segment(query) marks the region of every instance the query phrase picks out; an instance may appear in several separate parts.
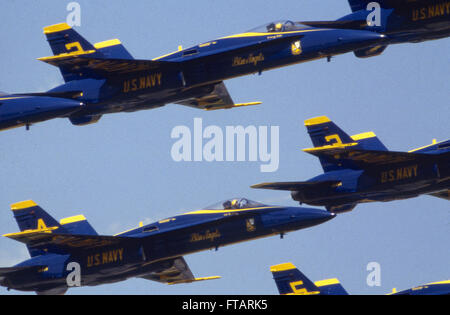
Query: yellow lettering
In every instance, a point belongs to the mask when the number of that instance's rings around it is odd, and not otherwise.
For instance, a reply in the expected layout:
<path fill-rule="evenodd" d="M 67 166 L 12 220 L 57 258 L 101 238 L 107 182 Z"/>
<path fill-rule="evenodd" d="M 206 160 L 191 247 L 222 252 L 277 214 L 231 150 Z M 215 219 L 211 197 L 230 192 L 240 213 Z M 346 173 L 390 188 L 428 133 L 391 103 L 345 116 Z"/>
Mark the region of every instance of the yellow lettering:
<path fill-rule="evenodd" d="M 140 80 L 140 84 L 139 89 L 144 89 L 146 85 L 146 81 L 145 77 L 141 77 Z"/>
<path fill-rule="evenodd" d="M 37 230 L 43 230 L 47 229 L 47 227 L 44 221 L 42 220 L 44 219 L 38 219 L 37 224 Z"/>
<path fill-rule="evenodd" d="M 334 134 L 336 135 L 332 135 L 325 137 L 326 142 L 331 142 L 331 140 L 335 140 L 336 142 L 331 145 L 342 145 L 343 143 L 341 139 L 338 134 Z"/>
<path fill-rule="evenodd" d="M 388 174 L 387 172 L 382 172 L 381 175 L 381 183 L 383 184 L 387 182 Z"/>
<path fill-rule="evenodd" d="M 97 254 L 95 256 L 95 266 L 99 266 L 101 264 L 100 260 L 100 256 L 101 255 Z"/>
<path fill-rule="evenodd" d="M 102 255 L 102 264 L 107 264 L 108 262 L 108 256 L 107 252 L 103 252 Z"/>
<path fill-rule="evenodd" d="M 422 20 L 426 19 L 426 8 L 422 8 L 420 13 L 421 13 L 420 19 Z"/>
<path fill-rule="evenodd" d="M 123 91 L 124 93 L 128 93 L 130 90 L 130 81 L 124 81 L 124 87 Z"/>
<path fill-rule="evenodd" d="M 403 171 L 400 167 L 400 169 L 397 169 L 397 176 L 396 180 L 401 180 L 403 176 Z"/>
<path fill-rule="evenodd" d="M 395 173 L 394 170 L 390 170 L 389 173 L 389 181 L 391 182 L 395 180 L 395 175 L 394 177 Z"/>
<path fill-rule="evenodd" d="M 82 52 L 84 51 L 79 42 L 72 42 L 74 43 L 69 43 L 65 45 L 66 48 L 69 53 L 72 48 L 76 48 L 77 49 L 71 52 Z"/>
<path fill-rule="evenodd" d="M 137 79 L 133 79 L 131 82 L 131 86 L 132 86 L 131 90 L 134 91 L 138 90 L 137 89 Z"/>
<path fill-rule="evenodd" d="M 157 75 L 158 81 L 158 85 L 161 86 L 162 82 L 162 73 L 158 73 Z"/>
<path fill-rule="evenodd" d="M 87 259 L 87 267 L 89 268 L 93 266 L 93 256 L 88 256 Z"/>

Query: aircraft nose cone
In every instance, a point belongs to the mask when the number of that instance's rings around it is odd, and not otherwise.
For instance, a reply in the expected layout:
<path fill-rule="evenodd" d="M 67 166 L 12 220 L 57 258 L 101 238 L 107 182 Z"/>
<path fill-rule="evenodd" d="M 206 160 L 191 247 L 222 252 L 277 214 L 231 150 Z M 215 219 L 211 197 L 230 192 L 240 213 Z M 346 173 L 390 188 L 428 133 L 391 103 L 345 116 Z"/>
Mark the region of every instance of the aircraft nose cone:
<path fill-rule="evenodd" d="M 311 226 L 323 223 L 328 221 L 336 217 L 336 215 L 327 211 L 318 209 L 310 208 L 298 208 L 293 216 L 295 218 L 306 223 L 306 224 Z"/>
<path fill-rule="evenodd" d="M 320 223 L 323 223 L 328 221 L 336 217 L 336 214 L 328 212 L 328 211 L 321 210 L 311 209 L 311 213 L 310 215 L 312 220 L 317 221 Z"/>

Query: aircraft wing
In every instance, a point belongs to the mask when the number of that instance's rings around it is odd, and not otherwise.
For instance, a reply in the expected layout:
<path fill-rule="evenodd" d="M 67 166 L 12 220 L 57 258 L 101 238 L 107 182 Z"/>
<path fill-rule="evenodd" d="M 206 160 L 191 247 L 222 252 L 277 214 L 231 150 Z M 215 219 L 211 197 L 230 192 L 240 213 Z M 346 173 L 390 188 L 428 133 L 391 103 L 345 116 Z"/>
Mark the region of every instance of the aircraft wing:
<path fill-rule="evenodd" d="M 450 201 L 450 190 L 445 190 L 437 193 L 433 193 L 429 195 L 431 196 L 444 199 Z"/>
<path fill-rule="evenodd" d="M 55 229 L 53 228 L 48 228 L 45 230 L 33 230 L 3 235 L 6 237 L 23 243 L 31 247 L 37 248 L 48 247 L 55 247 L 59 249 L 65 250 L 80 249 L 78 248 L 88 249 L 105 246 L 121 244 L 125 241 L 132 241 L 132 238 L 108 236 L 86 235 L 64 234 L 55 234 L 51 232 Z"/>
<path fill-rule="evenodd" d="M 338 20 L 334 21 L 308 21 L 298 22 L 296 23 L 302 24 L 313 27 L 320 28 L 342 29 L 346 29 L 361 30 L 367 27 L 368 25 L 366 20 L 353 20 L 355 21 L 347 20 Z"/>
<path fill-rule="evenodd" d="M 283 191 L 299 191 L 307 189 L 310 190 L 329 188 L 335 188 L 342 183 L 339 181 L 321 181 L 319 182 L 287 182 L 265 183 L 251 186 L 251 188 L 260 189 L 280 190 Z"/>
<path fill-rule="evenodd" d="M 113 59 L 91 58 L 71 55 L 69 54 L 65 55 L 61 55 L 41 58 L 37 59 L 54 66 L 63 68 L 67 71 L 74 73 L 83 73 L 81 72 L 92 73 L 104 77 L 143 71 L 150 71 L 173 65 L 178 63 L 163 61 L 143 60 Z"/>
<path fill-rule="evenodd" d="M 212 86 L 208 91 L 203 93 L 199 93 L 199 96 L 190 98 L 176 103 L 182 105 L 183 105 L 200 109 L 207 110 L 212 110 L 227 109 L 246 106 L 257 105 L 261 104 L 261 102 L 243 103 L 239 104 L 235 104 L 230 95 L 224 83 L 220 82 Z"/>
<path fill-rule="evenodd" d="M 183 257 L 178 257 L 173 259 L 168 260 L 158 263 L 158 267 L 154 269 L 158 271 L 156 271 L 140 277 L 147 280 L 156 281 L 161 283 L 165 283 L 171 285 L 175 284 L 190 283 L 200 281 L 219 279 L 220 277 L 217 276 L 213 277 L 199 278 L 195 278 L 189 267 Z"/>
<path fill-rule="evenodd" d="M 358 166 L 362 168 L 373 166 L 377 166 L 405 162 L 418 162 L 429 159 L 435 159 L 440 157 L 437 155 L 411 153 L 387 151 L 363 150 L 358 150 L 341 147 L 326 146 L 321 148 L 305 149 L 304 151 L 320 158 L 322 157 L 337 160 L 350 160 Z"/>

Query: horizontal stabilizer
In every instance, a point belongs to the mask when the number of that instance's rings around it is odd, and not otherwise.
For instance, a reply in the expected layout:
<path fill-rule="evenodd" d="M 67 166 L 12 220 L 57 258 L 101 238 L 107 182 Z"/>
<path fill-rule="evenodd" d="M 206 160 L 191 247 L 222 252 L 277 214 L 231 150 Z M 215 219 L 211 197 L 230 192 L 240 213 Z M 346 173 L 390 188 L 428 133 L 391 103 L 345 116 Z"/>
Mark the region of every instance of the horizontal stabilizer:
<path fill-rule="evenodd" d="M 298 22 L 299 24 L 303 24 L 309 26 L 319 28 L 343 29 L 363 30 L 364 29 L 368 26 L 367 21 L 368 20 L 339 20 L 337 21 L 314 21 Z"/>
<path fill-rule="evenodd" d="M 84 250 L 98 247 L 118 245 L 126 241 L 131 241 L 135 239 L 120 237 L 108 236 L 86 235 L 64 234 L 55 234 L 51 232 L 56 228 L 48 228 L 45 230 L 32 230 L 16 233 L 7 234 L 3 236 L 23 243 L 32 248 L 47 248 L 45 247 L 55 248 L 63 250 L 69 250 L 83 248 Z"/>
<path fill-rule="evenodd" d="M 183 105 L 199 109 L 207 110 L 211 110 L 228 109 L 247 106 L 260 105 L 262 102 L 255 102 L 247 103 L 235 104 L 230 95 L 224 83 L 221 82 L 212 86 L 212 90 L 210 89 L 204 92 L 199 92 L 198 96 L 192 97 L 188 99 L 181 101 L 177 102 L 177 104 Z"/>
<path fill-rule="evenodd" d="M 445 190 L 437 193 L 433 193 L 429 195 L 431 196 L 444 199 L 450 201 L 450 190 Z"/>
<path fill-rule="evenodd" d="M 317 189 L 332 188 L 336 187 L 342 183 L 339 181 L 323 181 L 319 182 L 288 182 L 266 183 L 251 186 L 251 188 L 258 189 L 268 189 L 272 190 L 291 191 L 300 191 L 305 189 L 312 190 Z"/>
<path fill-rule="evenodd" d="M 89 77 L 93 74 L 102 77 L 108 77 L 112 75 L 129 74 L 129 73 L 149 71 L 155 70 L 165 66 L 173 65 L 173 63 L 164 61 L 140 60 L 111 59 L 91 58 L 83 56 L 73 55 L 61 55 L 41 58 L 38 59 L 54 66 L 62 68 L 66 71 L 83 75 L 81 76 Z"/>
<path fill-rule="evenodd" d="M 218 276 L 211 277 L 195 278 L 188 265 L 183 257 L 179 257 L 177 258 L 168 260 L 157 263 L 155 267 L 158 271 L 153 272 L 147 275 L 139 277 L 144 279 L 164 283 L 171 285 L 189 283 L 200 281 L 213 280 L 222 278 Z"/>
<path fill-rule="evenodd" d="M 334 146 L 336 147 L 327 147 L 312 149 L 307 149 L 304 151 L 318 157 L 325 157 L 336 160 L 346 160 L 351 161 L 357 166 L 362 168 L 372 166 L 376 166 L 396 163 L 409 162 L 418 162 L 429 159 L 438 158 L 434 155 L 401 152 L 387 151 L 361 150 L 356 150 L 349 148 Z"/>

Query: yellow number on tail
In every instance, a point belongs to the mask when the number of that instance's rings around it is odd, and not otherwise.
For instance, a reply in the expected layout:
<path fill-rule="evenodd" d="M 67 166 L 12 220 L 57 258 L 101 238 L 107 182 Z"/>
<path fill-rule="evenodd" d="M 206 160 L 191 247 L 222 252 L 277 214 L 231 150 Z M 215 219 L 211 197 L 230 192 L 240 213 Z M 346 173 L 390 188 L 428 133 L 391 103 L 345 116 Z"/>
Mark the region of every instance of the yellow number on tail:
<path fill-rule="evenodd" d="M 65 45 L 66 48 L 68 52 L 72 53 L 75 52 L 82 52 L 84 51 L 80 43 L 78 42 L 72 42 L 74 43 L 69 43 Z M 73 48 L 75 48 L 77 49 L 73 51 L 69 51 Z"/>
<path fill-rule="evenodd" d="M 37 226 L 37 230 L 43 230 L 47 229 L 47 227 L 44 221 L 42 220 L 44 219 L 38 219 Z"/>
<path fill-rule="evenodd" d="M 337 142 L 330 144 L 332 145 L 339 146 L 337 145 L 342 145 L 343 143 L 341 139 L 338 134 L 333 134 L 335 135 L 332 135 L 325 137 L 326 142 L 330 143 L 332 141 L 330 140 L 334 140 Z"/>

